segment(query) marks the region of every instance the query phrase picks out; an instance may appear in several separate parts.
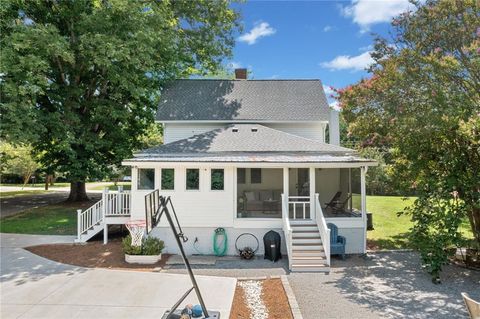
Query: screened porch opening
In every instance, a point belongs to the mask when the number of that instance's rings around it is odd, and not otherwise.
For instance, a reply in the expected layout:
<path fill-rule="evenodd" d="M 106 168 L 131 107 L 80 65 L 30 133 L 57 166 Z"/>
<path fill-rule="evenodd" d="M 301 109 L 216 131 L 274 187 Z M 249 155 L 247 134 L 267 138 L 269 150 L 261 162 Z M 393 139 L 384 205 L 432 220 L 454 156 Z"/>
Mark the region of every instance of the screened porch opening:
<path fill-rule="evenodd" d="M 282 206 L 281 195 L 283 192 L 283 168 L 237 168 L 237 218 L 282 218 Z"/>
<path fill-rule="evenodd" d="M 325 217 L 333 218 L 334 217 L 361 217 L 361 197 L 360 199 L 361 177 L 360 168 L 341 168 L 327 169 L 316 169 L 316 182 L 315 189 L 319 196 L 320 203 Z"/>

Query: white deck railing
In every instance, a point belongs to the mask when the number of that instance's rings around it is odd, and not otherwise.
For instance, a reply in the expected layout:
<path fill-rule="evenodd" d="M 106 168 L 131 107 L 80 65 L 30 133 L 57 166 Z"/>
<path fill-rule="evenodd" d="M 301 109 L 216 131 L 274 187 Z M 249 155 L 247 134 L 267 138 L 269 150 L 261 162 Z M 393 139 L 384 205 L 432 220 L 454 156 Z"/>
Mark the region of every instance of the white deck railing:
<path fill-rule="evenodd" d="M 297 219 L 297 210 L 300 210 L 302 219 L 306 219 L 307 213 L 307 204 L 310 208 L 310 197 L 308 196 L 289 196 L 288 199 L 288 212 L 290 212 L 290 207 L 292 207 L 293 208 L 292 213 L 292 217 L 293 219 Z M 298 205 L 300 209 L 297 209 Z M 310 213 L 310 217 L 311 219 L 311 215 Z"/>
<path fill-rule="evenodd" d="M 102 199 L 106 202 L 106 209 L 105 214 L 108 218 L 108 216 L 121 216 L 130 215 L 130 209 L 131 193 L 126 191 L 122 191 L 118 192 L 104 192 Z"/>
<path fill-rule="evenodd" d="M 325 220 L 321 206 L 318 193 L 316 193 L 315 196 L 315 211 L 316 221 L 319 231 L 320 235 L 323 245 L 327 263 L 329 267 L 330 265 L 330 230 L 327 226 L 326 220 Z"/>
<path fill-rule="evenodd" d="M 102 199 L 97 202 L 83 212 L 81 209 L 77 210 L 77 237 L 80 241 L 80 236 L 86 233 L 96 225 L 104 222 L 105 217 L 128 216 L 130 215 L 131 199 L 131 193 L 128 191 L 119 190 L 118 192 L 109 192 L 106 188 L 102 195 Z"/>
<path fill-rule="evenodd" d="M 85 233 L 94 226 L 103 220 L 103 202 L 104 201 L 100 200 L 86 210 L 82 212 L 82 209 L 77 210 L 77 238 L 80 239 L 81 234 Z"/>
<path fill-rule="evenodd" d="M 290 225 L 289 216 L 289 202 L 287 197 L 283 194 L 281 195 L 282 201 L 282 220 L 283 228 L 285 239 L 287 251 L 287 254 L 289 262 L 289 269 L 291 269 L 292 265 L 292 239 L 293 233 Z"/>

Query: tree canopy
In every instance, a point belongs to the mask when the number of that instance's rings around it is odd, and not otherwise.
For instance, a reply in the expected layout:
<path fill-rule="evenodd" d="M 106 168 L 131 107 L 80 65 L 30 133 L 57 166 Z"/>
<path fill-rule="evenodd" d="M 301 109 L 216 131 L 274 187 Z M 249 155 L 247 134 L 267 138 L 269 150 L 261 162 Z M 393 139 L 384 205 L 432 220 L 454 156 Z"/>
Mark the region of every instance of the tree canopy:
<path fill-rule="evenodd" d="M 229 1 L 224 0 L 170 1 L 85 0 L 71 1 L 41 1 L 5 0 L 1 7 L 1 33 L 0 83 L 3 94 L 1 109 L 1 135 L 10 142 L 31 142 L 35 153 L 41 154 L 40 161 L 46 170 L 64 173 L 72 183 L 71 200 L 85 200 L 84 182 L 88 178 L 100 178 L 107 172 L 109 167 L 130 156 L 153 121 L 162 86 L 169 79 L 213 72 L 219 67 L 225 57 L 230 55 L 238 25 L 238 13 L 231 9 Z"/>
<path fill-rule="evenodd" d="M 417 5 L 416 10 L 403 14 L 392 21 L 394 30 L 392 39 L 377 38 L 372 55 L 376 62 L 371 68 L 372 76 L 354 85 L 338 91 L 340 103 L 351 134 L 362 139 L 364 146 L 382 146 L 391 150 L 392 164 L 398 187 L 407 191 L 414 188 L 419 197 L 409 212 L 414 223 L 412 234 L 414 242 L 420 249 L 424 263 L 436 278 L 449 253 L 448 248 L 465 245 L 464 238 L 458 229 L 463 221 L 468 220 L 475 244 L 480 247 L 480 19 L 480 9 L 476 0 L 452 1 L 436 1 L 428 0 Z"/>

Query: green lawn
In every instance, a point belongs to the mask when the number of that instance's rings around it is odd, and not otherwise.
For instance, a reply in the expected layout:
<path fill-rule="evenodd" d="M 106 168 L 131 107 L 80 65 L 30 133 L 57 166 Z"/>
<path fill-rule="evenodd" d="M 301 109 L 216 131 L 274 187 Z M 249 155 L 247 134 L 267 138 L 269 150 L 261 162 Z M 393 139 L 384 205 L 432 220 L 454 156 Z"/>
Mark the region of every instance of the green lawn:
<path fill-rule="evenodd" d="M 123 186 L 123 189 L 126 190 L 130 190 L 131 188 L 131 183 L 129 182 L 118 182 L 116 187 L 113 182 L 111 184 L 107 185 L 99 185 L 91 187 L 88 187 L 88 184 L 87 187 L 88 190 L 102 190 L 106 187 L 110 188 L 108 189 L 114 191 L 118 190 L 117 186 Z"/>
<path fill-rule="evenodd" d="M 76 235 L 77 227 L 77 216 L 76 209 L 82 208 L 83 209 L 87 208 L 95 202 L 92 201 L 80 204 L 69 204 L 63 203 L 36 208 L 29 209 L 19 214 L 13 216 L 2 218 L 0 221 L 0 232 L 11 233 L 38 234 L 61 235 Z"/>
<path fill-rule="evenodd" d="M 23 190 L 19 191 L 12 191 L 0 192 L 0 198 L 5 199 L 19 196 L 28 195 L 33 195 L 44 194 L 49 193 L 49 191 L 41 190 Z"/>
<path fill-rule="evenodd" d="M 29 183 L 25 185 L 25 187 L 44 188 L 46 184 L 42 183 L 37 183 L 33 184 Z M 52 186 L 48 186 L 51 187 L 69 187 L 70 185 L 70 183 L 56 183 Z M 0 186 L 20 187 L 24 187 L 24 185 L 22 184 L 8 184 L 2 183 Z"/>
<path fill-rule="evenodd" d="M 407 206 L 411 205 L 415 199 L 414 197 L 407 198 L 395 196 L 367 196 L 367 211 L 372 213 L 374 229 L 373 231 L 368 231 L 367 236 L 370 248 L 381 249 L 391 249 L 410 248 L 411 246 L 407 238 L 407 234 L 412 224 L 410 220 L 410 216 L 406 215 L 397 216 L 397 212 L 401 211 Z"/>

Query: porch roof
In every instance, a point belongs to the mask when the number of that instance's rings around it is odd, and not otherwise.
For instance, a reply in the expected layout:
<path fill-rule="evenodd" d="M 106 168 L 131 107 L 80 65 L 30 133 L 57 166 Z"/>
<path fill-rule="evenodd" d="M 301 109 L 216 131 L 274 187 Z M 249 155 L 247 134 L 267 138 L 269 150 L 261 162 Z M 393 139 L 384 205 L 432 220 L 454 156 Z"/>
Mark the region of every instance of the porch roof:
<path fill-rule="evenodd" d="M 354 150 L 301 137 L 256 124 L 233 124 L 228 126 L 167 144 L 144 150 L 134 155 L 134 158 L 125 160 L 124 162 L 255 162 L 278 163 L 318 163 L 353 162 L 372 162 L 374 161 L 362 158 Z"/>

